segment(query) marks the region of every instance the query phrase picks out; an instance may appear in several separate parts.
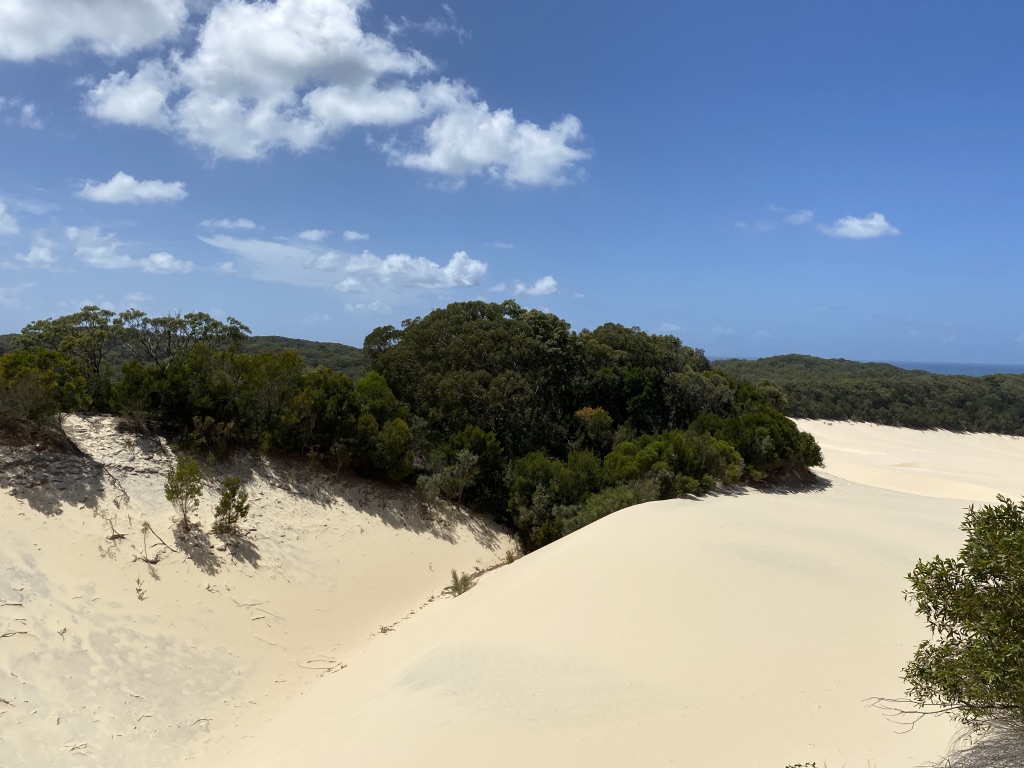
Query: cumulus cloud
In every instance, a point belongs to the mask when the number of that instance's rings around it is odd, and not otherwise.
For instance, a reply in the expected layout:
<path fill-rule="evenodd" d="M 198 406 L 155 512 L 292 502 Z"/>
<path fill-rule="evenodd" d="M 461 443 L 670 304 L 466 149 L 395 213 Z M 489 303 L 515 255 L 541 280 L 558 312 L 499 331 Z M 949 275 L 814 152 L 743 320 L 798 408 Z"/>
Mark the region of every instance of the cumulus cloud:
<path fill-rule="evenodd" d="M 383 283 L 395 283 L 430 288 L 447 288 L 477 285 L 485 274 L 487 267 L 483 262 L 471 259 L 465 251 L 455 253 L 444 266 L 423 257 L 415 257 L 405 254 L 393 254 L 382 259 L 368 252 L 352 257 L 345 267 L 346 271 L 357 274 L 367 273 L 372 275 Z"/>
<path fill-rule="evenodd" d="M 329 231 L 321 229 L 311 229 L 302 231 L 298 234 L 298 238 L 312 242 L 319 242 L 325 239 L 330 234 Z"/>
<path fill-rule="evenodd" d="M 552 276 L 548 275 L 540 278 L 531 285 L 518 281 L 514 282 L 514 291 L 516 294 L 534 296 L 549 295 L 557 292 L 558 285 L 556 279 Z"/>
<path fill-rule="evenodd" d="M 345 230 L 342 237 L 347 241 L 356 241 L 367 240 L 370 238 L 369 234 L 363 233 L 353 230 Z"/>
<path fill-rule="evenodd" d="M 76 196 L 95 202 L 116 203 L 143 203 L 179 201 L 188 196 L 184 182 L 179 181 L 169 182 L 154 180 L 139 181 L 132 176 L 123 172 L 117 172 L 108 182 L 98 183 L 88 180 Z"/>
<path fill-rule="evenodd" d="M 353 255 L 320 248 L 313 244 L 299 244 L 253 238 L 245 239 L 219 234 L 211 237 L 200 237 L 203 242 L 239 257 L 249 275 L 256 279 L 308 287 L 331 287 L 342 292 L 364 292 L 374 290 L 413 290 L 466 287 L 478 284 L 486 273 L 487 264 L 471 258 L 464 252 L 456 252 L 445 265 L 423 257 L 416 257 L 406 254 L 393 254 L 382 258 L 368 251 Z"/>
<path fill-rule="evenodd" d="M 188 18 L 187 0 L 16 0 L 0 4 L 0 59 L 27 61 L 56 55 L 77 44 L 82 45 L 99 54 L 119 56 L 176 35 Z"/>
<path fill-rule="evenodd" d="M 20 230 L 17 219 L 10 213 L 6 209 L 6 205 L 0 201 L 0 235 L 11 234 L 17 234 Z"/>
<path fill-rule="evenodd" d="M 873 212 L 862 218 L 848 216 L 838 219 L 831 225 L 820 225 L 819 229 L 825 234 L 832 237 L 855 239 L 868 239 L 886 236 L 895 236 L 900 234 L 900 230 L 888 222 L 883 214 L 877 212 Z"/>
<path fill-rule="evenodd" d="M 256 228 L 256 224 L 248 218 L 239 218 L 234 220 L 226 219 L 208 219 L 201 222 L 202 226 L 211 228 L 232 229 L 241 229 L 248 230 Z"/>
<path fill-rule="evenodd" d="M 434 78 L 436 66 L 425 54 L 364 30 L 359 17 L 368 0 L 279 0 L 275 3 L 224 2 L 215 3 L 199 28 L 195 48 L 141 61 L 134 71 L 114 72 L 88 91 L 85 110 L 98 119 L 166 131 L 221 158 L 257 159 L 280 147 L 303 153 L 350 128 L 393 128 L 426 124 L 410 143 L 393 139 L 382 145 L 392 163 L 451 177 L 457 185 L 469 176 L 483 174 L 514 185 L 565 184 L 574 166 L 589 155 L 571 144 L 583 138 L 580 120 L 569 114 L 543 128 L 529 121 L 517 121 L 510 110 L 492 110 L 464 83 Z"/>
<path fill-rule="evenodd" d="M 472 103 L 460 100 L 445 113 L 435 118 L 421 133 L 423 149 L 419 151 L 390 145 L 387 150 L 391 161 L 402 166 L 446 175 L 462 180 L 469 176 L 483 174 L 513 185 L 560 185 L 569 181 L 564 171 L 587 157 L 588 153 L 569 145 L 582 138 L 582 124 L 576 116 L 568 115 L 544 129 L 530 122 L 518 122 L 509 109 L 491 111 L 486 102 Z"/>
<path fill-rule="evenodd" d="M 15 258 L 30 267 L 37 268 L 51 268 L 55 265 L 57 260 L 53 251 L 54 243 L 40 234 L 36 234 L 33 238 L 31 248 L 25 253 L 16 255 Z"/>
<path fill-rule="evenodd" d="M 155 274 L 173 274 L 171 273 L 183 274 L 192 271 L 194 264 L 190 261 L 185 261 L 178 259 L 171 254 L 166 252 L 159 252 L 151 254 L 147 257 L 137 260 L 136 265 L 144 271 Z"/>
<path fill-rule="evenodd" d="M 74 227 L 68 227 L 65 234 L 75 247 L 75 255 L 88 265 L 102 269 L 125 269 L 136 268 L 149 273 L 156 274 L 186 273 L 192 271 L 194 264 L 190 261 L 183 261 L 166 252 L 153 253 L 143 258 L 135 258 L 124 252 L 122 244 L 113 233 L 103 233 L 96 227 L 81 229 Z"/>

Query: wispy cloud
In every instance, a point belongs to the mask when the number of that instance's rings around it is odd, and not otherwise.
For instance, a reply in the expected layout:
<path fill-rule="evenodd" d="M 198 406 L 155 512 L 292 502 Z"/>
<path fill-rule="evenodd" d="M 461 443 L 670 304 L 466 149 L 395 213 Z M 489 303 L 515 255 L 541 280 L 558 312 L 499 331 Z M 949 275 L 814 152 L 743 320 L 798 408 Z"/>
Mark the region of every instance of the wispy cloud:
<path fill-rule="evenodd" d="M 16 234 L 21 230 L 17 220 L 12 214 L 7 211 L 4 203 L 0 202 L 0 235 L 5 235 Z"/>
<path fill-rule="evenodd" d="M 210 228 L 251 230 L 255 229 L 257 225 L 251 220 L 246 218 L 239 218 L 235 219 L 207 219 L 201 222 L 202 226 Z"/>
<path fill-rule="evenodd" d="M 43 124 L 37 113 L 35 104 L 16 99 L 0 97 L 0 122 L 11 125 L 16 125 L 31 129 L 43 129 Z"/>
<path fill-rule="evenodd" d="M 328 230 L 318 229 L 311 229 L 302 231 L 298 234 L 298 238 L 312 242 L 320 242 L 326 238 L 330 233 Z"/>
<path fill-rule="evenodd" d="M 515 248 L 515 245 L 512 243 L 501 241 L 497 241 L 493 242 L 489 242 L 484 244 L 485 247 L 498 249 L 511 250 Z"/>
<path fill-rule="evenodd" d="M 214 247 L 231 253 L 239 258 L 232 262 L 235 271 L 256 279 L 308 287 L 332 288 L 347 293 L 377 290 L 416 290 L 467 287 L 479 284 L 488 271 L 486 263 L 472 258 L 464 251 L 455 252 L 445 264 L 422 257 L 405 254 L 391 254 L 382 258 L 368 251 L 358 254 L 350 254 L 323 248 L 312 242 L 291 243 L 253 238 L 237 238 L 222 233 L 208 237 L 199 237 L 202 241 Z"/>
<path fill-rule="evenodd" d="M 109 181 L 101 183 L 87 181 L 77 196 L 94 202 L 115 203 L 131 203 L 131 204 L 178 201 L 187 197 L 185 183 L 180 181 L 168 182 L 157 180 L 137 180 L 132 176 L 123 172 L 118 172 Z"/>
<path fill-rule="evenodd" d="M 368 234 L 353 230 L 345 230 L 343 233 L 343 238 L 347 241 L 361 241 L 370 239 L 370 235 Z"/>
<path fill-rule="evenodd" d="M 851 216 L 840 218 L 830 225 L 820 225 L 819 229 L 825 234 L 832 237 L 852 239 L 869 239 L 887 236 L 895 236 L 900 234 L 900 230 L 888 222 L 883 214 L 877 212 L 873 212 L 862 218 Z"/>

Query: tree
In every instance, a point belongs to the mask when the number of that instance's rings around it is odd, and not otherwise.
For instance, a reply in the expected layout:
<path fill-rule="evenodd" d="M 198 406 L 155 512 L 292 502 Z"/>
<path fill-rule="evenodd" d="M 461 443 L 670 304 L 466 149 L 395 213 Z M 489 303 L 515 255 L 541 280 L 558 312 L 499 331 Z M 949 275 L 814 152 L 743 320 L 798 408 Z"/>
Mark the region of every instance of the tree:
<path fill-rule="evenodd" d="M 235 476 L 230 476 L 224 480 L 218 505 L 215 510 L 213 529 L 214 533 L 223 534 L 238 534 L 238 525 L 240 521 L 246 518 L 250 509 L 247 492 L 242 489 L 242 482 L 240 478 Z"/>
<path fill-rule="evenodd" d="M 905 594 L 925 618 L 932 633 L 931 639 L 921 643 L 903 673 L 911 700 L 932 705 L 967 724 L 978 725 L 991 716 L 1008 715 L 1017 721 L 1024 720 L 1024 502 L 1018 503 L 999 495 L 997 504 L 969 507 L 961 527 L 967 538 L 957 558 L 936 557 L 927 562 L 919 561 L 908 577 L 912 587 Z"/>
<path fill-rule="evenodd" d="M 18 350 L 0 356 L 0 427 L 20 432 L 45 434 L 62 441 L 68 441 L 63 426 L 63 414 L 83 408 L 90 402 L 86 382 L 76 362 L 64 355 L 48 349 L 37 348 L 29 350 Z"/>
<path fill-rule="evenodd" d="M 188 516 L 198 509 L 199 499 L 202 495 L 201 471 L 197 462 L 189 456 L 183 454 L 178 457 L 176 465 L 169 473 L 164 486 L 166 498 L 181 515 L 177 525 L 186 530 L 192 526 Z"/>

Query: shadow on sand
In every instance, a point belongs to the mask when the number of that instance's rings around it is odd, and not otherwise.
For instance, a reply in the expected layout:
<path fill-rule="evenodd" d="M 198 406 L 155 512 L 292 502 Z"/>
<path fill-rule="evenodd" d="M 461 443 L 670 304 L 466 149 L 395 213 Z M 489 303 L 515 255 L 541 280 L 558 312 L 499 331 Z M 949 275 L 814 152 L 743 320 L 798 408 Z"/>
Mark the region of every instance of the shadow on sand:
<path fill-rule="evenodd" d="M 6 492 L 15 498 L 26 502 L 32 509 L 45 515 L 60 515 L 66 505 L 80 506 L 95 511 L 104 488 L 104 466 L 90 457 L 69 447 L 43 444 L 15 445 L 4 443 L 0 463 L 0 492 Z"/>

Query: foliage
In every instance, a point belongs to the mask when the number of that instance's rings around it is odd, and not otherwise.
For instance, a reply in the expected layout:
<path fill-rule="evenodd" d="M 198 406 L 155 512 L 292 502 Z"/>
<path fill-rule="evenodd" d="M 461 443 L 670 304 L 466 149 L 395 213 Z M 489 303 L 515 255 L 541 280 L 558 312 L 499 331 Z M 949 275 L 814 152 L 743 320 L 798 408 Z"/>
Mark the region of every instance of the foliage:
<path fill-rule="evenodd" d="M 948 710 L 965 723 L 976 724 L 990 716 L 1000 714 L 1024 721 L 1024 502 L 1017 503 L 1000 495 L 997 504 L 969 507 L 961 527 L 967 537 L 958 557 L 919 561 L 908 577 L 912 585 L 906 594 L 926 620 L 933 637 L 921 643 L 904 672 L 910 698 Z"/>
<path fill-rule="evenodd" d="M 774 406 L 784 401 L 777 388 L 737 383 L 710 366 L 702 351 L 684 346 L 678 338 L 611 323 L 577 333 L 555 314 L 525 309 L 512 301 L 496 303 L 463 302 L 369 333 L 358 355 L 370 368 L 357 380 L 322 365 L 310 369 L 312 347 L 279 339 L 249 339 L 248 328 L 232 317 L 223 322 L 201 312 L 153 318 L 133 309 L 116 315 L 96 307 L 27 325 L 17 343 L 38 356 L 20 386 L 30 394 L 51 396 L 37 409 L 48 414 L 86 405 L 121 415 L 136 428 L 157 428 L 195 454 L 219 458 L 238 448 L 303 456 L 323 467 L 353 470 L 364 476 L 413 483 L 427 504 L 441 499 L 490 513 L 514 529 L 523 552 L 538 548 L 621 504 L 698 492 L 743 481 L 802 478 L 822 458 L 812 436 L 802 434 Z M 84 383 L 81 398 L 74 398 L 75 382 Z"/>
<path fill-rule="evenodd" d="M 291 351 L 299 354 L 308 368 L 324 368 L 335 373 L 342 373 L 352 380 L 359 380 L 367 371 L 367 359 L 362 349 L 339 343 L 310 341 L 277 336 L 248 336 L 239 345 L 239 351 L 248 354 L 276 353 Z"/>
<path fill-rule="evenodd" d="M 458 596 L 464 593 L 474 586 L 475 582 L 471 574 L 465 573 L 460 574 L 453 568 L 451 572 L 451 581 L 449 588 L 453 596 Z"/>
<path fill-rule="evenodd" d="M 175 466 L 169 472 L 164 487 L 166 499 L 172 504 L 179 515 L 179 524 L 181 528 L 186 530 L 192 525 L 188 515 L 197 511 L 199 504 L 199 500 L 202 495 L 201 472 L 198 462 L 187 455 L 183 454 L 178 456 Z"/>
<path fill-rule="evenodd" d="M 62 419 L 63 414 L 81 409 L 90 403 L 86 382 L 75 362 L 61 353 L 45 349 L 17 350 L 0 356 L 0 429 L 66 440 Z"/>
<path fill-rule="evenodd" d="M 938 374 L 880 363 L 861 363 L 838 359 L 824 359 L 801 355 L 787 355 L 752 361 L 726 360 L 714 362 L 715 368 L 757 386 L 764 396 L 786 407 L 780 409 L 790 417 L 862 421 L 903 427 L 1024 435 L 1024 374 L 1000 374 L 978 377 Z M 782 392 L 783 402 L 771 388 L 772 383 Z"/>
<path fill-rule="evenodd" d="M 240 478 L 235 476 L 229 476 L 224 480 L 219 501 L 214 513 L 213 532 L 220 534 L 229 534 L 238 533 L 238 523 L 247 517 L 250 507 L 248 493 L 242 489 L 242 482 Z"/>

